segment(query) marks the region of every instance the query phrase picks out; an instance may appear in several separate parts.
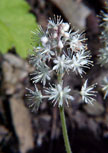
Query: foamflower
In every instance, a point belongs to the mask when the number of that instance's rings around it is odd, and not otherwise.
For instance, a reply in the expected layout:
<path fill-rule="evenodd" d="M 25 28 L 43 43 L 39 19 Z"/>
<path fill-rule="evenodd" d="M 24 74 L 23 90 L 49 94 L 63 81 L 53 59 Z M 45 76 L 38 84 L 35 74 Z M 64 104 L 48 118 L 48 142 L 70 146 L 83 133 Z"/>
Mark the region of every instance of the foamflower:
<path fill-rule="evenodd" d="M 79 52 L 78 52 L 74 55 L 72 57 L 72 62 L 71 66 L 74 72 L 79 73 L 82 77 L 83 73 L 85 73 L 84 68 L 88 68 L 89 70 L 89 66 L 93 66 L 93 62 L 90 60 L 91 56 L 89 51 L 85 51 L 83 50 Z"/>
<path fill-rule="evenodd" d="M 79 33 L 79 29 L 78 31 L 74 32 L 73 31 L 70 35 L 69 43 L 70 47 L 71 48 L 73 52 L 77 52 L 81 50 L 85 50 L 87 47 L 88 46 L 84 43 L 86 39 L 82 33 Z"/>
<path fill-rule="evenodd" d="M 33 73 L 32 74 L 32 75 L 36 75 L 30 80 L 33 80 L 33 83 L 37 83 L 37 82 L 41 81 L 41 84 L 42 82 L 45 87 L 46 81 L 51 79 L 50 76 L 50 72 L 51 72 L 48 66 L 43 63 L 41 63 L 37 68 L 37 70 Z"/>
<path fill-rule="evenodd" d="M 90 86 L 87 85 L 88 81 L 89 80 L 86 80 L 81 89 L 81 92 L 80 93 L 82 97 L 82 100 L 86 103 L 92 104 L 95 100 L 95 98 L 94 98 L 96 95 L 97 91 L 94 91 L 94 86 L 95 88 L 96 84 L 94 84 Z"/>
<path fill-rule="evenodd" d="M 55 85 L 54 87 L 51 86 L 44 91 L 48 94 L 49 100 L 53 101 L 51 102 L 54 103 L 54 107 L 58 102 L 58 107 L 63 106 L 63 104 L 65 101 L 68 106 L 68 100 L 74 101 L 72 100 L 74 100 L 73 96 L 69 95 L 69 93 L 71 90 L 68 86 L 63 88 L 62 85 L 63 84 L 57 84 L 59 85 Z"/>
<path fill-rule="evenodd" d="M 53 70 L 59 71 L 61 75 L 62 74 L 63 74 L 66 69 L 67 72 L 70 68 L 71 70 L 71 60 L 69 59 L 63 54 L 60 58 L 58 55 L 57 59 L 56 59 L 53 61 L 55 65 L 54 64 Z"/>
<path fill-rule="evenodd" d="M 47 98 L 53 102 L 54 102 L 54 106 L 57 102 L 59 107 L 63 107 L 64 103 L 68 104 L 68 101 L 74 99 L 72 95 L 69 94 L 71 90 L 68 86 L 64 87 L 63 88 L 64 82 L 64 78 L 65 76 L 70 74 L 71 71 L 74 72 L 82 77 L 85 73 L 86 69 L 90 69 L 91 66 L 93 66 L 93 61 L 91 61 L 91 55 L 90 51 L 87 50 L 87 44 L 85 43 L 86 39 L 84 33 L 80 33 L 79 30 L 75 31 L 71 30 L 71 27 L 69 23 L 63 21 L 60 16 L 55 17 L 55 14 L 53 19 L 49 18 L 47 27 L 45 31 L 40 27 L 34 33 L 36 39 L 36 43 L 39 42 L 38 46 L 33 47 L 33 54 L 30 58 L 30 63 L 35 67 L 35 71 L 31 74 L 32 76 L 31 81 L 36 85 L 40 83 L 41 83 L 42 87 L 40 91 L 42 95 L 40 96 L 42 99 Z M 81 93 L 83 100 L 87 103 L 91 101 L 91 104 L 93 100 L 92 97 L 95 93 L 91 90 L 93 86 L 89 87 L 87 87 L 87 81 L 86 81 L 82 88 Z M 33 96 L 37 95 L 37 99 L 33 97 L 34 104 L 35 106 L 35 101 L 39 98 L 38 94 L 39 92 L 36 86 L 36 90 L 35 93 L 31 92 Z M 40 99 L 38 104 L 42 103 Z M 35 94 L 36 91 L 36 95 Z"/>
<path fill-rule="evenodd" d="M 39 91 L 36 85 L 33 87 L 35 87 L 35 91 L 34 91 L 30 89 L 26 88 L 27 91 L 28 89 L 28 94 L 26 94 L 27 98 L 28 98 L 29 104 L 28 103 L 29 108 L 33 111 L 38 110 L 38 109 L 40 105 L 40 103 L 42 103 L 43 98 L 42 94 L 40 90 Z"/>

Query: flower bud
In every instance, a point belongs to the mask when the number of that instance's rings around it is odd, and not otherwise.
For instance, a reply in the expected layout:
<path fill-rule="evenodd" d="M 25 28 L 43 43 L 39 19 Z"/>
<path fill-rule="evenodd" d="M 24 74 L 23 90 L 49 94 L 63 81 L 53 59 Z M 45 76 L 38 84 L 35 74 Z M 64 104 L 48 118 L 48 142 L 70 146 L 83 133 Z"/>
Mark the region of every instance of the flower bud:
<path fill-rule="evenodd" d="M 58 27 L 56 26 L 55 25 L 54 30 L 58 30 Z"/>
<path fill-rule="evenodd" d="M 41 39 L 41 41 L 44 45 L 45 44 L 48 42 L 48 38 L 45 36 L 44 35 Z"/>
<path fill-rule="evenodd" d="M 59 40 L 58 45 L 58 46 L 61 50 L 63 48 L 63 44 L 61 40 Z"/>
<path fill-rule="evenodd" d="M 64 31 L 68 31 L 70 26 L 69 25 L 68 23 L 62 23 L 62 26 Z"/>
<path fill-rule="evenodd" d="M 53 38 L 57 38 L 57 32 L 54 32 L 53 37 Z"/>
<path fill-rule="evenodd" d="M 65 38 L 69 38 L 69 33 L 68 32 L 64 32 L 64 34 L 63 34 Z"/>

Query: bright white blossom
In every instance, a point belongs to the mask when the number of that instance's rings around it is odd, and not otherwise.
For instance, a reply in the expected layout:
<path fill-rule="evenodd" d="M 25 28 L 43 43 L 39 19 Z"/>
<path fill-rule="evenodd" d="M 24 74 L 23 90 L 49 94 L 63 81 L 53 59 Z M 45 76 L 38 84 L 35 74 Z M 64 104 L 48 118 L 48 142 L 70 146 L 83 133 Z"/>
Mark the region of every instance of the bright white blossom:
<path fill-rule="evenodd" d="M 82 76 L 83 73 L 85 73 L 84 68 L 90 68 L 88 67 L 93 65 L 93 62 L 90 60 L 91 56 L 89 51 L 85 51 L 83 50 L 79 52 L 78 51 L 75 55 L 74 54 L 72 58 L 72 62 L 71 66 L 74 72 L 78 73 Z"/>
<path fill-rule="evenodd" d="M 53 104 L 54 103 L 55 106 L 58 102 L 58 105 L 59 107 L 64 105 L 63 104 L 65 101 L 68 106 L 68 100 L 74 101 L 72 100 L 74 100 L 73 96 L 69 95 L 69 93 L 71 90 L 68 86 L 63 88 L 61 84 L 57 84 L 59 85 L 55 85 L 55 87 L 52 87 L 52 86 L 46 89 L 45 91 L 48 95 L 50 101 L 51 99 Z"/>
<path fill-rule="evenodd" d="M 87 85 L 88 81 L 89 80 L 86 80 L 81 89 L 81 92 L 80 93 L 82 97 L 82 100 L 86 103 L 88 103 L 93 104 L 91 103 L 95 101 L 94 97 L 95 97 L 97 92 L 93 90 L 96 85 L 97 84 L 94 84 L 90 86 Z"/>
<path fill-rule="evenodd" d="M 69 71 L 67 70 L 71 69 L 71 60 L 67 58 L 66 57 L 64 54 L 60 57 L 58 55 L 57 59 L 56 59 L 53 61 L 55 65 L 54 64 L 53 70 L 55 70 L 61 73 L 59 74 L 63 74 L 64 72 L 65 71 Z"/>

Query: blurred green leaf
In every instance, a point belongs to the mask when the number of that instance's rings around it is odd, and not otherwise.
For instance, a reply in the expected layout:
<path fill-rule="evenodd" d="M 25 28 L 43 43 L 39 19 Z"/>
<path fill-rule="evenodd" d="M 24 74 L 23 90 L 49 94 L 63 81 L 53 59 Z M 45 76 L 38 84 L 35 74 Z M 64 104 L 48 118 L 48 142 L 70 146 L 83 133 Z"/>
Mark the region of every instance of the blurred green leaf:
<path fill-rule="evenodd" d="M 36 29 L 37 25 L 35 19 L 35 17 L 30 13 L 29 12 L 30 8 L 26 1 L 24 0 L 0 0 L 0 50 L 2 53 L 6 53 L 7 51 L 13 47 L 15 47 L 16 51 L 20 56 L 24 58 L 27 57 L 28 50 L 31 48 L 31 31 L 35 29 Z"/>

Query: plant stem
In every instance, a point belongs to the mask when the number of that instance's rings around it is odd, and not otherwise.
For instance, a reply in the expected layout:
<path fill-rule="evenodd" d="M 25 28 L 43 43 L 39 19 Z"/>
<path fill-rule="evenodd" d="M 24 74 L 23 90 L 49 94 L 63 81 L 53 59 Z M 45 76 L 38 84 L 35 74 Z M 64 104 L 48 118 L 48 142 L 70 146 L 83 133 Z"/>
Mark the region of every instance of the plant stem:
<path fill-rule="evenodd" d="M 63 136 L 66 150 L 67 153 L 72 153 L 69 140 L 67 130 L 65 116 L 64 111 L 64 107 L 62 107 L 64 106 L 60 107 L 60 115 L 62 127 Z"/>

